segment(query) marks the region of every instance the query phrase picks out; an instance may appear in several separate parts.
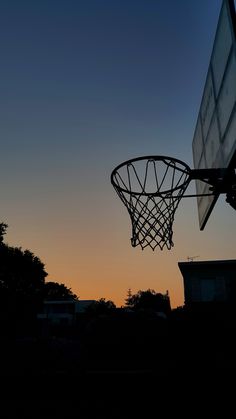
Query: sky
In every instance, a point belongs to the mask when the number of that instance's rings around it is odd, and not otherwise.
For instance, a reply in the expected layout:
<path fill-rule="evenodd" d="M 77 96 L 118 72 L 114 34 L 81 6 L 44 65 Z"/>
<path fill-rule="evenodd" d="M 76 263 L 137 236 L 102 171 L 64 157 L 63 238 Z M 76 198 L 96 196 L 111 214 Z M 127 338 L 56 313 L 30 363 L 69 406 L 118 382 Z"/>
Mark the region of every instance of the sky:
<path fill-rule="evenodd" d="M 150 288 L 158 292 L 169 292 L 172 308 L 184 303 L 183 282 L 177 263 L 192 257 L 196 260 L 235 259 L 236 229 L 234 210 L 220 198 L 204 231 L 199 231 L 196 199 L 182 199 L 175 218 L 173 239 L 174 245 L 171 251 L 134 248 L 130 246 L 131 226 L 127 211 L 110 184 L 110 172 L 120 163 L 131 158 L 146 155 L 167 155 L 183 160 L 192 167 L 192 142 L 221 4 L 221 0 L 34 0 L 1 0 L 0 9 L 1 64 L 0 69 L 0 130 L 1 146 L 0 221 L 9 225 L 5 241 L 10 245 L 29 249 L 42 260 L 48 273 L 47 280 L 65 283 L 82 299 L 110 299 L 119 306 L 124 304 L 128 289 L 134 292 Z"/>

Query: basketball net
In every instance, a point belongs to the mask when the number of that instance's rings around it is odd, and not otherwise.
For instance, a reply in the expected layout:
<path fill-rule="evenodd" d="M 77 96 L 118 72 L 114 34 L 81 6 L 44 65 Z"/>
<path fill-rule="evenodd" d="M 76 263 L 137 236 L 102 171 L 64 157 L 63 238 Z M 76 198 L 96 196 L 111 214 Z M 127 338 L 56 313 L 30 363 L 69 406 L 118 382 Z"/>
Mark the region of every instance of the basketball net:
<path fill-rule="evenodd" d="M 172 229 L 175 213 L 180 200 L 189 184 L 190 179 L 189 174 L 191 169 L 183 162 L 173 158 L 162 156 L 149 156 L 130 160 L 120 165 L 112 171 L 111 181 L 117 193 L 127 209 L 131 219 L 132 227 L 132 232 L 131 243 L 133 247 L 140 245 L 142 249 L 150 246 L 153 250 L 158 246 L 162 251 L 165 247 L 170 250 L 173 245 L 173 229 Z"/>

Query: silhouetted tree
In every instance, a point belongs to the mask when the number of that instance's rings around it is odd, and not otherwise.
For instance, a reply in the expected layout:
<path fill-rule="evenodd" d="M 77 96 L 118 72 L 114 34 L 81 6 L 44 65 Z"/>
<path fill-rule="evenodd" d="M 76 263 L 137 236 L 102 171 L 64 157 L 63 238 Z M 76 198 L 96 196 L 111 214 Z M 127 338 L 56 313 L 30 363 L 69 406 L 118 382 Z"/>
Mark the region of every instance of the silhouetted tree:
<path fill-rule="evenodd" d="M 7 224 L 2 222 L 1 224 L 0 222 L 0 245 L 3 244 L 3 240 L 5 233 L 6 235 L 6 231 L 8 227 L 8 225 Z"/>
<path fill-rule="evenodd" d="M 132 297 L 132 291 L 130 287 L 127 292 L 127 298 L 125 300 L 126 306 L 129 306 L 129 302 Z"/>
<path fill-rule="evenodd" d="M 11 247 L 3 243 L 3 237 L 6 232 L 7 224 L 1 222 L 0 227 L 0 309 L 2 325 L 8 327 L 9 334 L 14 326 L 18 325 L 28 324 L 36 319 L 36 314 L 41 304 L 44 284 L 47 273 L 44 269 L 44 265 L 37 256 L 28 250 L 23 250 L 19 247 Z"/>
<path fill-rule="evenodd" d="M 22 250 L 21 247 L 11 247 L 4 243 L 3 239 L 8 226 L 4 223 L 0 223 L 0 333 L 4 326 L 8 333 L 12 335 L 15 331 L 12 329 L 16 327 L 17 331 L 21 330 L 25 327 L 26 331 L 36 327 L 36 322 L 37 314 L 40 310 L 44 299 L 77 299 L 78 297 L 68 288 L 64 284 L 60 284 L 56 282 L 49 282 L 45 283 L 45 279 L 48 274 L 44 269 L 44 265 L 38 257 L 28 250 Z"/>
<path fill-rule="evenodd" d="M 102 298 L 90 304 L 87 308 L 87 313 L 100 314 L 108 314 L 112 312 L 116 309 L 116 305 L 110 300 L 105 301 L 107 300 L 104 298 Z"/>
<path fill-rule="evenodd" d="M 130 308 L 134 310 L 151 310 L 160 312 L 164 312 L 165 314 L 169 313 L 171 309 L 170 305 L 170 301 L 168 293 L 165 294 L 157 293 L 153 290 L 149 289 L 145 291 L 139 290 L 136 294 L 130 295 L 129 294 L 126 300 L 126 307 Z"/>
<path fill-rule="evenodd" d="M 52 282 L 46 282 L 44 286 L 44 290 L 43 295 L 44 293 L 44 299 L 49 300 L 71 300 L 78 299 L 78 296 L 72 292 L 72 290 L 62 283 Z"/>
<path fill-rule="evenodd" d="M 30 250 L 22 250 L 21 248 L 4 245 L 0 247 L 0 291 L 14 300 L 19 297 L 24 299 L 31 298 L 38 294 L 42 291 L 47 273 L 44 269 L 44 265 L 37 256 L 35 256 Z"/>

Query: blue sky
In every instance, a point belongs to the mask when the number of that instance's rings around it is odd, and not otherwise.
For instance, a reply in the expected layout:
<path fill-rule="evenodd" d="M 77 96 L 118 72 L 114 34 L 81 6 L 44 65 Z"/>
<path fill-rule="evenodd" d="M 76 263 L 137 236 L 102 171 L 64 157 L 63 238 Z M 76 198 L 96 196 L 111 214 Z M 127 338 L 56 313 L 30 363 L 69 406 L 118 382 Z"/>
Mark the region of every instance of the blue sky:
<path fill-rule="evenodd" d="M 168 287 L 178 304 L 182 301 L 182 284 L 176 263 L 189 252 L 200 253 L 201 259 L 232 257 L 232 252 L 221 247 L 220 238 L 229 231 L 224 226 L 223 212 L 228 211 L 233 221 L 232 210 L 219 203 L 218 218 L 205 239 L 199 234 L 195 202 L 190 202 L 179 216 L 175 242 L 177 248 L 173 255 L 164 253 L 158 254 L 158 266 L 162 277 L 157 277 L 157 255 L 149 253 L 141 258 L 139 250 L 130 248 L 130 229 L 128 217 L 110 185 L 110 173 L 117 164 L 132 157 L 148 154 L 163 154 L 179 158 L 192 166 L 192 140 L 221 4 L 220 0 L 201 0 L 194 2 L 187 0 L 122 0 L 118 1 L 88 0 L 58 0 L 22 1 L 2 0 L 0 7 L 1 61 L 0 71 L 1 159 L 1 219 L 9 224 L 7 240 L 10 244 L 29 248 L 37 254 L 45 264 L 51 280 L 65 282 L 83 298 L 110 298 L 120 303 L 128 288 L 135 290 L 150 287 L 163 292 Z M 211 253 L 208 248 L 219 227 L 219 246 Z M 184 233 L 179 233 L 178 228 L 190 230 L 192 247 L 181 238 Z M 235 247 L 234 237 L 231 237 L 229 248 Z M 143 279 L 148 271 L 150 280 Z M 203 253 L 203 243 L 208 247 Z"/>

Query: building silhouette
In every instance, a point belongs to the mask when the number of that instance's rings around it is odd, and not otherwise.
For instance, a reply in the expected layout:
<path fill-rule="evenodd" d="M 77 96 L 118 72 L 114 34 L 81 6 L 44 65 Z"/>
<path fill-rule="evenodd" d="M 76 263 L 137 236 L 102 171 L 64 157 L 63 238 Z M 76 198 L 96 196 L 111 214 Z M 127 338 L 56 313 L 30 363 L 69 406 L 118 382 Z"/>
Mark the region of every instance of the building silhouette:
<path fill-rule="evenodd" d="M 209 261 L 197 261 L 179 262 L 178 265 L 183 277 L 184 289 L 184 301 L 186 307 L 196 307 L 200 305 L 219 305 L 227 307 L 235 305 L 236 299 L 236 260 L 211 260 Z"/>

